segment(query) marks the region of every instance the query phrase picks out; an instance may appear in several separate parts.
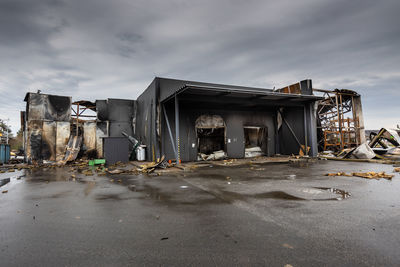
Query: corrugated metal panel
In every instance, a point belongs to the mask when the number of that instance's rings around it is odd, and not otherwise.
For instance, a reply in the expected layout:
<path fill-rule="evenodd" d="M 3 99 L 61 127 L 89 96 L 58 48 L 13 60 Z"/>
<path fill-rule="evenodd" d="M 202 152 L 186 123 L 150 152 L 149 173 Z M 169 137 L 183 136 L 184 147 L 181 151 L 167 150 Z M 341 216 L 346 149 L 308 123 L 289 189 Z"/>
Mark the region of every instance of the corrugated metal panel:
<path fill-rule="evenodd" d="M 8 163 L 8 162 L 10 158 L 10 146 L 6 144 L 0 144 L 0 163 L 3 164 Z"/>
<path fill-rule="evenodd" d="M 109 165 L 115 164 L 117 162 L 121 162 L 125 163 L 129 161 L 129 143 L 130 143 L 128 139 L 124 137 L 105 137 L 107 138 L 103 138 L 104 144 L 104 157 L 106 160 L 106 164 Z"/>

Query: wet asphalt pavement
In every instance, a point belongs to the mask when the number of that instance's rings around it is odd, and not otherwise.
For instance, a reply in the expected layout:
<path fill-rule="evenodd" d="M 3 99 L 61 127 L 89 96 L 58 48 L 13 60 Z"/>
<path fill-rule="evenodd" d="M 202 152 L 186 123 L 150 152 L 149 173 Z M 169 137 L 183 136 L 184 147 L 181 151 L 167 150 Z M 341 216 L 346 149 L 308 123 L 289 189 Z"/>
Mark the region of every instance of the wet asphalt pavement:
<path fill-rule="evenodd" d="M 10 178 L 9 182 L 0 183 L 0 211 L 0 266 L 206 266 L 319 266 L 399 266 L 400 259 L 400 173 L 391 180 L 370 180 L 354 177 L 328 177 L 323 174 L 330 172 L 380 171 L 393 172 L 393 166 L 380 164 L 326 161 L 306 164 L 269 164 L 235 167 L 203 167 L 190 172 L 160 176 L 134 175 L 88 176 L 77 174 L 74 180 L 67 168 L 25 170 L 0 174 L 0 179 Z"/>

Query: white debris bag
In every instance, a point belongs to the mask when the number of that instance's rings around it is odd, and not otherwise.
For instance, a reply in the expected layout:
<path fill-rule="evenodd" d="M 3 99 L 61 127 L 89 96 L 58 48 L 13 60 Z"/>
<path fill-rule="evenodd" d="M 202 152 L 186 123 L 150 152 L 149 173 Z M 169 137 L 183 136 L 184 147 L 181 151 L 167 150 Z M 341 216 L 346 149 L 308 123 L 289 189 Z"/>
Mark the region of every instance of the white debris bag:
<path fill-rule="evenodd" d="M 371 159 L 375 157 L 375 153 L 374 152 L 371 148 L 367 143 L 363 143 L 352 152 L 352 156 L 358 159 Z"/>
<path fill-rule="evenodd" d="M 261 148 L 257 146 L 257 147 L 246 148 L 245 151 L 245 158 L 249 158 L 261 156 L 263 155 L 262 150 Z"/>

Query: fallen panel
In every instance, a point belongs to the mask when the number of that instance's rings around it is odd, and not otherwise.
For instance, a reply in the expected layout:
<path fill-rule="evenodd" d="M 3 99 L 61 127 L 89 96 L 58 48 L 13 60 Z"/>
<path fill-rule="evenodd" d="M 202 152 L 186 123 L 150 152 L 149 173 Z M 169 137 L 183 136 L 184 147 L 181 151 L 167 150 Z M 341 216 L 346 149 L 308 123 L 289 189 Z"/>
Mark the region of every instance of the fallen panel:
<path fill-rule="evenodd" d="M 66 149 L 65 156 L 63 160 L 64 163 L 75 160 L 80 150 L 81 145 L 82 141 L 82 137 L 80 136 L 70 136 Z"/>

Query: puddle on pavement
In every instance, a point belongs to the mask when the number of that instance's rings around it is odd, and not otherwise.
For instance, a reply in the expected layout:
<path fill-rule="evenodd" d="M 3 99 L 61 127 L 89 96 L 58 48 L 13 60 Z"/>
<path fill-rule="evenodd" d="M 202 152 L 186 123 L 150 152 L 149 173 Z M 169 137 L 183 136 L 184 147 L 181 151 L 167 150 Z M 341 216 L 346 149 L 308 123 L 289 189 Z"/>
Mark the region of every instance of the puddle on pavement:
<path fill-rule="evenodd" d="M 5 179 L 1 179 L 0 182 L 0 187 L 1 187 L 10 182 L 10 178 L 3 178 Z"/>
<path fill-rule="evenodd" d="M 308 199 L 298 197 L 287 193 L 283 191 L 273 191 L 269 192 L 253 195 L 254 198 L 264 198 L 262 199 L 269 198 L 273 199 L 290 200 L 306 200 Z"/>
<path fill-rule="evenodd" d="M 348 192 L 340 189 L 335 188 L 319 187 L 314 187 L 312 188 L 307 188 L 294 190 L 290 190 L 287 192 L 278 190 L 276 191 L 272 191 L 256 194 L 242 194 L 235 192 L 220 190 L 221 193 L 223 193 L 223 197 L 230 201 L 240 200 L 244 200 L 248 198 L 265 199 L 287 200 L 300 201 L 329 201 L 331 200 L 336 201 L 346 199 L 352 195 Z M 291 191 L 295 193 L 291 193 Z"/>
<path fill-rule="evenodd" d="M 349 198 L 352 195 L 348 192 L 340 189 L 335 188 L 319 187 L 315 187 L 316 189 L 325 190 L 327 191 L 335 194 L 338 195 L 338 198 L 326 199 L 320 199 L 323 200 L 341 200 Z"/>

